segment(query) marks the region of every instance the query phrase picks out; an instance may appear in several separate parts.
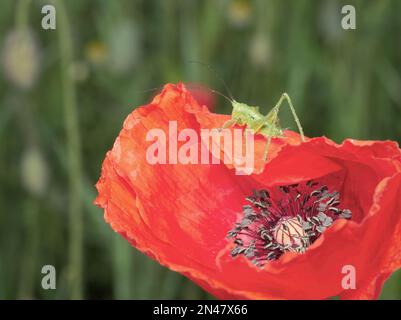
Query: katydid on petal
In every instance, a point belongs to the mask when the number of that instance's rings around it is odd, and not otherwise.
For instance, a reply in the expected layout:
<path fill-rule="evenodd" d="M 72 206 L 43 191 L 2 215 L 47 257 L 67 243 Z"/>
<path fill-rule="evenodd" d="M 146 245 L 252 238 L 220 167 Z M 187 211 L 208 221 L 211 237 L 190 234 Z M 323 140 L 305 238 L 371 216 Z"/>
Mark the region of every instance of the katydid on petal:
<path fill-rule="evenodd" d="M 253 130 L 254 134 L 261 134 L 267 139 L 263 155 L 265 162 L 267 159 L 267 155 L 271 140 L 274 137 L 280 137 L 284 134 L 282 128 L 280 127 L 278 114 L 281 106 L 284 101 L 287 101 L 303 142 L 305 141 L 303 129 L 291 100 L 287 93 L 283 93 L 276 105 L 271 109 L 267 115 L 261 114 L 258 106 L 251 106 L 244 103 L 240 103 L 233 99 L 225 98 L 229 100 L 233 108 L 230 120 L 226 121 L 223 125 L 223 128 L 228 128 L 235 125 L 244 126 L 248 129 Z"/>

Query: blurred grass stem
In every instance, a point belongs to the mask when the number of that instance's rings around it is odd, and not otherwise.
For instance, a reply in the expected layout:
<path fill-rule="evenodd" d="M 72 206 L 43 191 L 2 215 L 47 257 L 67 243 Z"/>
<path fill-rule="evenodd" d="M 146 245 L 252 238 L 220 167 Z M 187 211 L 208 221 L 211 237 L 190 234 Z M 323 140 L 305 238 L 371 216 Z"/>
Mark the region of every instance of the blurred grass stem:
<path fill-rule="evenodd" d="M 29 9 L 30 3 L 31 5 L 31 0 L 19 0 L 17 4 L 16 13 L 16 24 L 17 28 L 24 30 L 28 25 Z"/>
<path fill-rule="evenodd" d="M 68 209 L 69 219 L 69 245 L 68 249 L 69 257 L 69 293 L 71 299 L 81 299 L 83 296 L 82 280 L 83 266 L 83 222 L 81 197 L 82 187 L 82 175 L 81 144 L 77 111 L 76 92 L 73 80 L 69 74 L 69 68 L 72 62 L 73 56 L 73 48 L 70 27 L 67 13 L 63 1 L 59 0 L 52 0 L 57 10 L 59 41 L 59 45 L 61 64 L 61 75 L 64 113 L 64 121 L 66 137 L 68 178 L 69 180 L 69 205 Z"/>

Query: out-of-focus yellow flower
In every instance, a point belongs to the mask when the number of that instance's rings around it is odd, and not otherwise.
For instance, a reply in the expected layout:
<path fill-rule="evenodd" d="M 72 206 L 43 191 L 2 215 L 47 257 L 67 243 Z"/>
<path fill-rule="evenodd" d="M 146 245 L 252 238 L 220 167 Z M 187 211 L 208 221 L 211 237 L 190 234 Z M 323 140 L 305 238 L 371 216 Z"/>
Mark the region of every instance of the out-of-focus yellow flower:
<path fill-rule="evenodd" d="M 96 65 L 103 64 L 107 59 L 108 55 L 108 51 L 106 46 L 103 42 L 99 41 L 92 41 L 88 43 L 87 43 L 85 47 L 85 55 L 87 60 L 91 63 Z"/>
<path fill-rule="evenodd" d="M 46 161 L 38 147 L 32 146 L 27 148 L 22 157 L 21 166 L 21 176 L 22 184 L 27 191 L 36 196 L 42 196 L 46 191 L 48 183 L 48 167 Z"/>
<path fill-rule="evenodd" d="M 16 86 L 26 90 L 32 88 L 37 78 L 40 67 L 40 53 L 36 39 L 29 29 L 16 30 L 9 32 L 5 39 L 3 50 L 3 66 L 5 75 L 8 80 Z"/>
<path fill-rule="evenodd" d="M 260 33 L 254 36 L 251 40 L 249 47 L 249 54 L 250 60 L 252 64 L 258 67 L 266 67 L 270 65 L 272 57 L 271 47 L 268 36 Z"/>
<path fill-rule="evenodd" d="M 228 11 L 227 13 L 229 21 L 233 26 L 238 27 L 244 27 L 250 22 L 252 13 L 252 7 L 249 1 L 247 0 L 232 0 L 229 5 L 228 7 Z"/>

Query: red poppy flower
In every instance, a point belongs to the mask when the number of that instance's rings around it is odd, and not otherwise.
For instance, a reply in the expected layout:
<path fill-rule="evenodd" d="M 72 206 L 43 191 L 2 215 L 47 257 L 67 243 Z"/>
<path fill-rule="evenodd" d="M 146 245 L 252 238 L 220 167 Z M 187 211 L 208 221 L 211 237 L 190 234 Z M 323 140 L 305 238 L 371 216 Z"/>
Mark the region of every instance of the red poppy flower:
<path fill-rule="evenodd" d="M 336 296 L 345 299 L 377 299 L 384 282 L 401 264 L 401 152 L 395 142 L 345 140 L 340 146 L 325 137 L 311 138 L 301 143 L 298 134 L 285 130 L 283 137 L 272 139 L 266 164 L 262 157 L 265 139 L 256 135 L 255 145 L 255 172 L 250 175 L 235 175 L 236 164 L 150 164 L 146 157 L 146 150 L 152 142 L 146 140 L 147 132 L 154 127 L 168 132 L 169 121 L 177 121 L 177 130 L 190 128 L 198 132 L 203 128 L 220 128 L 230 116 L 214 114 L 198 104 L 184 86 L 168 84 L 150 104 L 136 109 L 128 116 L 112 150 L 107 153 L 97 187 L 99 194 L 95 203 L 104 209 L 106 221 L 134 246 L 163 265 L 188 277 L 216 297 L 224 299 L 320 299 Z M 355 271 L 355 288 L 343 288 L 344 266 L 352 266 Z M 223 145 L 221 152 L 213 155 L 218 158 L 226 152 Z"/>

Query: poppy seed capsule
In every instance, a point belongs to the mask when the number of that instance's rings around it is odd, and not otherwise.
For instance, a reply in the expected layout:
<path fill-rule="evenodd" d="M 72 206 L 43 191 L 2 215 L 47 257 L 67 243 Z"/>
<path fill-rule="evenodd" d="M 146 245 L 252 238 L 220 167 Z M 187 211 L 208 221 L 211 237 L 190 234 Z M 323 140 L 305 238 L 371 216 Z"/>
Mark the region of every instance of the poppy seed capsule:
<path fill-rule="evenodd" d="M 289 246 L 293 248 L 302 247 L 302 238 L 307 236 L 301 224 L 296 217 L 291 218 L 285 217 L 280 219 L 277 224 L 273 232 L 273 235 L 276 242 L 285 247 Z"/>

